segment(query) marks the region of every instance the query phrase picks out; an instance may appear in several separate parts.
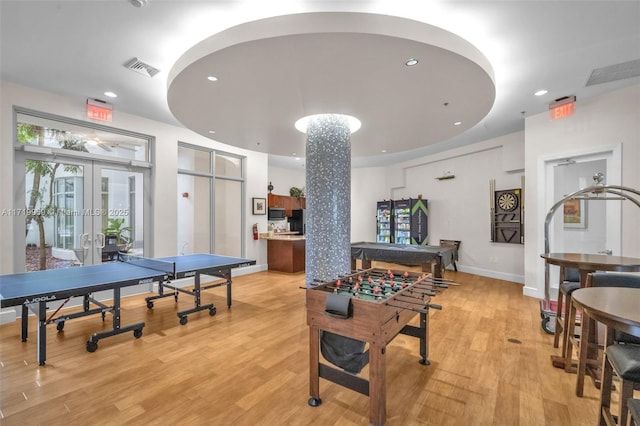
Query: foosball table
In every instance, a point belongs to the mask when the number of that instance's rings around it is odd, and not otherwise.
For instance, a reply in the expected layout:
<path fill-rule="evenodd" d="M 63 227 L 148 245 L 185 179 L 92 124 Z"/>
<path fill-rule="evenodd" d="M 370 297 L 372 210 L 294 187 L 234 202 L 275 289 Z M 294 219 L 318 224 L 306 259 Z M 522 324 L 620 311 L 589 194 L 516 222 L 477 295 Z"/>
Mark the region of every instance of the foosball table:
<path fill-rule="evenodd" d="M 432 297 L 442 290 L 455 283 L 423 273 L 394 271 L 375 268 L 371 268 L 308 288 L 306 292 L 307 322 L 310 329 L 310 391 L 309 406 L 321 405 L 319 390 L 320 377 L 368 396 L 370 400 L 370 422 L 375 425 L 383 425 L 386 418 L 386 346 L 400 333 L 420 339 L 420 363 L 428 366 L 428 309 L 441 309 L 441 307 L 430 303 Z M 321 335 L 324 331 L 368 343 L 368 349 L 365 354 L 369 365 L 369 380 L 359 377 L 352 372 L 323 363 L 320 359 Z M 419 326 L 407 324 L 418 314 L 420 315 Z"/>

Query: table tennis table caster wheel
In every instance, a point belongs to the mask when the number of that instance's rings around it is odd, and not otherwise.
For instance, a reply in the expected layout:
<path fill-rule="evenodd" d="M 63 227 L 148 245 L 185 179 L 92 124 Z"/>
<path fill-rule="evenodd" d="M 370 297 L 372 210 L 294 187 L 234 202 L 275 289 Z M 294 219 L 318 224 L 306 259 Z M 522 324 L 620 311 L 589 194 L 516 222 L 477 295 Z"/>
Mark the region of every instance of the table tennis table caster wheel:
<path fill-rule="evenodd" d="M 86 344 L 86 350 L 89 352 L 94 352 L 97 350 L 98 346 L 97 342 L 96 342 L 89 340 Z"/>
<path fill-rule="evenodd" d="M 213 308 L 210 308 L 209 313 L 210 316 L 214 316 L 217 312 L 217 309 L 215 307 L 211 307 Z"/>
<path fill-rule="evenodd" d="M 142 330 L 143 329 L 135 329 L 133 333 L 133 334 L 136 339 L 141 337 L 143 333 Z"/>
<path fill-rule="evenodd" d="M 63 331 L 65 324 L 65 322 L 63 321 L 59 321 L 61 322 L 58 322 L 56 327 L 58 331 Z"/>
<path fill-rule="evenodd" d="M 188 320 L 188 317 L 187 316 L 183 316 L 181 317 L 180 318 L 179 322 L 182 326 L 183 325 L 187 324 Z"/>
<path fill-rule="evenodd" d="M 321 401 L 322 402 L 320 398 L 311 397 L 308 401 L 308 405 L 314 407 L 321 405 Z"/>
<path fill-rule="evenodd" d="M 148 309 L 152 309 L 154 306 L 154 305 L 153 301 L 147 301 L 147 307 Z"/>

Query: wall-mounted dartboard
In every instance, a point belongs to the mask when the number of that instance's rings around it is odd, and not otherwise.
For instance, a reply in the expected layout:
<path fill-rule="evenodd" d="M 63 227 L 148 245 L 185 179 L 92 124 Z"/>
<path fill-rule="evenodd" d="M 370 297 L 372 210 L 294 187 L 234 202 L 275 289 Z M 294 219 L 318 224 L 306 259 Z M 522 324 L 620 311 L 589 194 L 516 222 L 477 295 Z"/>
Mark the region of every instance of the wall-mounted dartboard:
<path fill-rule="evenodd" d="M 504 192 L 499 195 L 497 199 L 497 205 L 499 209 L 507 212 L 511 212 L 517 208 L 519 203 L 517 195 L 513 192 L 509 191 L 510 192 Z"/>
<path fill-rule="evenodd" d="M 492 216 L 493 221 L 492 226 L 492 241 L 507 243 L 523 243 L 522 232 L 522 218 L 521 189 L 514 189 L 494 191 L 494 202 L 492 208 Z"/>

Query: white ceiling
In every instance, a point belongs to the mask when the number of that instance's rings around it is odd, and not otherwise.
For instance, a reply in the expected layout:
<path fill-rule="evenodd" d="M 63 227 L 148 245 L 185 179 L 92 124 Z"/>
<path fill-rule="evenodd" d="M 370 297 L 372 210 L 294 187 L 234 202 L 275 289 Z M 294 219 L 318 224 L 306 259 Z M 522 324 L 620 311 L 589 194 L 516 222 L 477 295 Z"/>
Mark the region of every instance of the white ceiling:
<path fill-rule="evenodd" d="M 271 153 L 270 162 L 284 167 L 295 163 L 292 155 L 303 156 L 304 136 L 293 129 L 293 122 L 303 115 L 321 112 L 351 113 L 362 121 L 362 129 L 352 136 L 353 164 L 359 166 L 397 162 L 522 130 L 525 116 L 545 111 L 554 99 L 576 94 L 578 103 L 596 95 L 639 82 L 639 76 L 586 87 L 586 82 L 594 69 L 640 59 L 640 1 L 431 1 L 417 0 L 339 1 L 263 0 L 227 1 L 149 0 L 146 7 L 134 8 L 128 0 L 40 1 L 0 1 L 0 66 L 2 79 L 72 97 L 83 103 L 86 98 L 102 98 L 114 104 L 114 109 L 164 122 L 182 125 L 220 142 Z M 151 79 L 127 69 L 123 65 L 136 56 L 161 71 Z M 402 64 L 412 56 L 421 62 L 411 69 Z M 220 78 L 214 84 L 205 79 L 208 72 Z M 119 94 L 115 100 L 104 97 L 105 90 Z M 550 92 L 538 98 L 532 94 L 540 88 Z"/>

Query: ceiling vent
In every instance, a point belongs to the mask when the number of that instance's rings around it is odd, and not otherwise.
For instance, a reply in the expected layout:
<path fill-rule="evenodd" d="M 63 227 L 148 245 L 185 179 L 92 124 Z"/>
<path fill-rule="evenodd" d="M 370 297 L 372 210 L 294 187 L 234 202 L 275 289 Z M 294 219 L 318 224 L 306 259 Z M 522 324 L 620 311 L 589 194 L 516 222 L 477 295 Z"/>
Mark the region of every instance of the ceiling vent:
<path fill-rule="evenodd" d="M 640 59 L 630 61 L 617 64 L 596 69 L 593 70 L 585 86 L 589 86 L 640 76 Z"/>
<path fill-rule="evenodd" d="M 144 62 L 138 58 L 133 58 L 125 64 L 125 67 L 148 77 L 152 77 L 159 73 L 160 70 Z"/>

